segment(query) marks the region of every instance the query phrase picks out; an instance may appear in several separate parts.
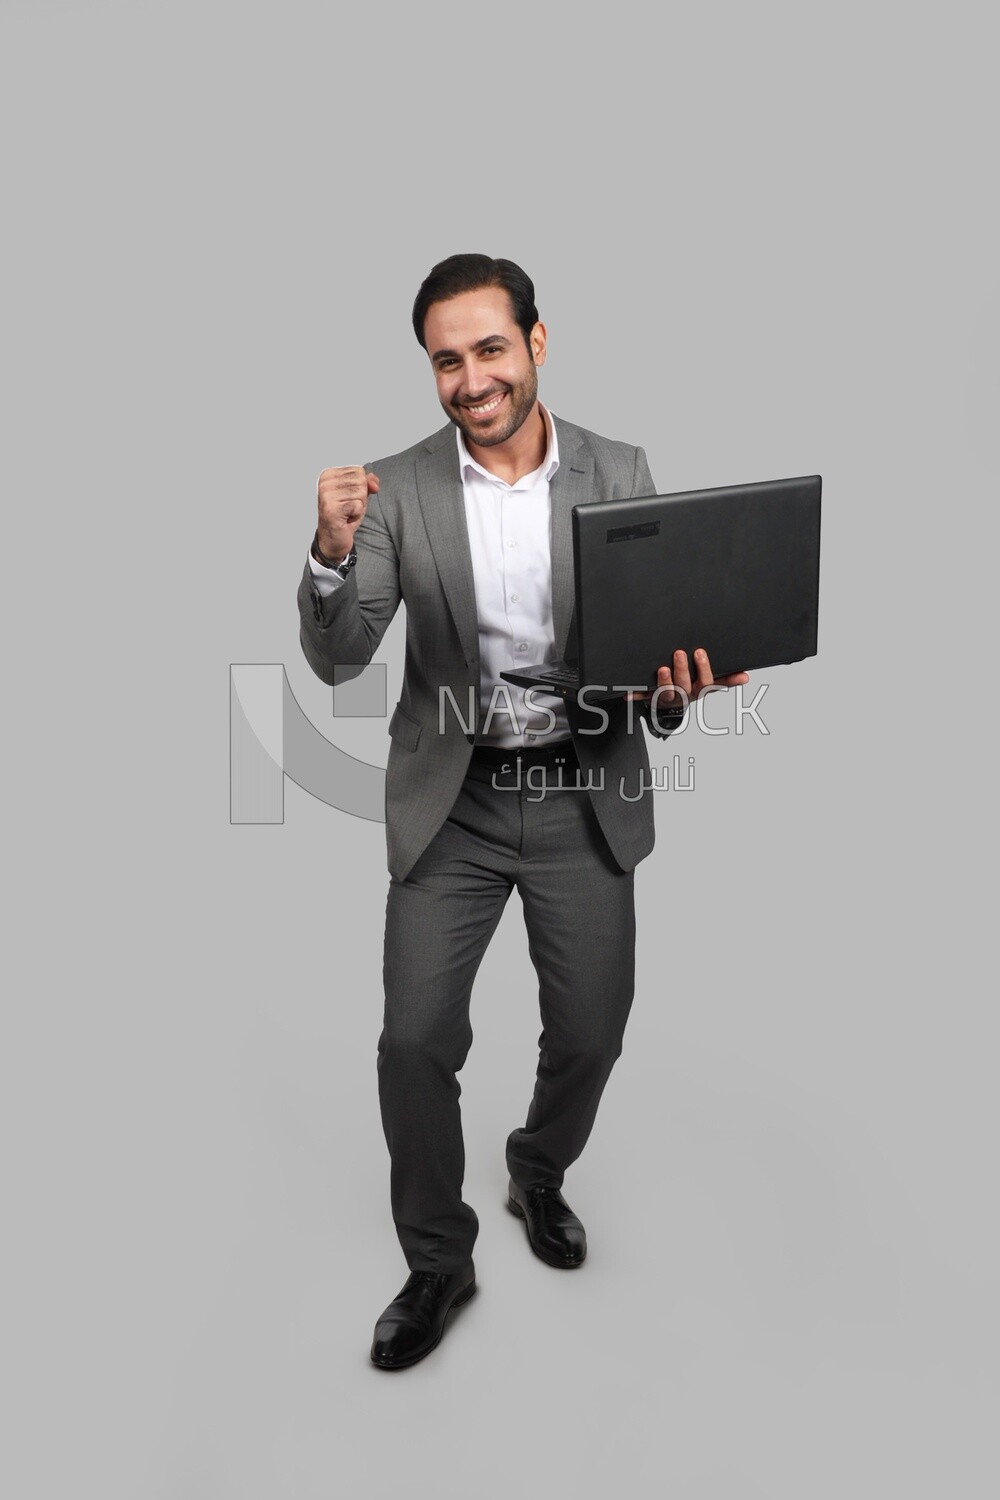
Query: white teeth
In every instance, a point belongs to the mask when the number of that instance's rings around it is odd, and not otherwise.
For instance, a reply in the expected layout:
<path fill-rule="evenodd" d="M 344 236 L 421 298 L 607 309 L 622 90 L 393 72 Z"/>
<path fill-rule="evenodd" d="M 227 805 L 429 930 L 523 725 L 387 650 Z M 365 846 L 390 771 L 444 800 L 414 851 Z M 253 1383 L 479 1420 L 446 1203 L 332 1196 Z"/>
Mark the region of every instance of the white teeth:
<path fill-rule="evenodd" d="M 481 405 L 475 406 L 471 406 L 467 409 L 477 414 L 481 414 L 493 409 L 498 406 L 503 398 L 503 393 L 502 393 L 490 401 Z"/>

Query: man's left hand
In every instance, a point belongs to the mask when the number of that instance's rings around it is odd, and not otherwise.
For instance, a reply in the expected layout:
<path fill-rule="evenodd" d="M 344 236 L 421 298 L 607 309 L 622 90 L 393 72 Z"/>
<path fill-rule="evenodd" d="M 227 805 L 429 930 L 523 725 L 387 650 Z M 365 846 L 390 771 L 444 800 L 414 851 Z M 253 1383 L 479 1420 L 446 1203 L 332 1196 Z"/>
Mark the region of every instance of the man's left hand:
<path fill-rule="evenodd" d="M 693 653 L 694 677 L 685 650 L 674 651 L 672 667 L 660 666 L 657 673 L 657 707 L 665 707 L 676 712 L 708 689 L 715 687 L 727 687 L 746 684 L 750 677 L 745 671 L 714 678 L 708 653 L 700 647 Z M 625 696 L 629 699 L 650 702 L 654 692 L 630 692 Z"/>

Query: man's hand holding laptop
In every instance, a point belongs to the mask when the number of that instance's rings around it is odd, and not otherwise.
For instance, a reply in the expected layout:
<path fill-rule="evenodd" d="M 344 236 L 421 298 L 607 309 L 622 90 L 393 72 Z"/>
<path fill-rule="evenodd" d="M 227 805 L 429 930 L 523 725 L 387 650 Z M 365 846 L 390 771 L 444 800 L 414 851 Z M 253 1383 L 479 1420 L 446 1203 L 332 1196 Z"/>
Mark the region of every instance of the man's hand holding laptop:
<path fill-rule="evenodd" d="M 749 682 L 749 675 L 745 672 L 732 673 L 715 679 L 707 652 L 699 647 L 694 653 L 694 665 L 695 675 L 693 680 L 687 654 L 683 649 L 673 653 L 673 666 L 659 666 L 657 674 L 657 709 L 677 714 L 686 708 L 688 703 L 710 689 L 740 685 Z M 631 692 L 625 695 L 628 699 L 650 701 L 654 696 L 653 692 Z"/>

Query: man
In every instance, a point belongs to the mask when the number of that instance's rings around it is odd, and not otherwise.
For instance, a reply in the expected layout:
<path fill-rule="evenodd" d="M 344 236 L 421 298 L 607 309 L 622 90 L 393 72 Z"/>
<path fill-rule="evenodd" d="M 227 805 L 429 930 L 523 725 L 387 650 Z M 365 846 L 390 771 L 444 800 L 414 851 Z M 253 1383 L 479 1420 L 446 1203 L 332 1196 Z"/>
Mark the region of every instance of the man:
<path fill-rule="evenodd" d="M 543 1026 L 535 1088 L 525 1125 L 507 1138 L 508 1206 L 525 1221 L 530 1247 L 549 1266 L 575 1269 L 586 1257 L 586 1231 L 561 1194 L 564 1172 L 584 1149 L 608 1075 L 621 1050 L 634 979 L 633 867 L 653 848 L 652 798 L 636 796 L 649 763 L 638 715 L 661 734 L 649 695 L 629 694 L 601 706 L 537 699 L 500 681 L 500 671 L 564 656 L 573 603 L 571 511 L 574 504 L 656 493 L 642 449 L 606 440 L 551 415 L 537 399 L 537 369 L 546 359 L 546 330 L 538 318 L 532 282 L 518 265 L 479 255 L 458 255 L 435 266 L 420 288 L 413 310 L 414 331 L 429 357 L 448 425 L 423 442 L 369 467 L 326 468 L 318 481 L 318 528 L 298 593 L 304 655 L 323 681 L 344 680 L 369 662 L 402 599 L 407 609 L 406 662 L 400 700 L 392 716 L 386 783 L 386 827 L 390 875 L 384 950 L 385 1011 L 378 1051 L 379 1104 L 391 1162 L 391 1210 L 411 1276 L 377 1322 L 370 1358 L 382 1369 L 411 1365 L 439 1343 L 448 1313 L 476 1291 L 472 1251 L 479 1219 L 462 1198 L 464 1159 L 457 1078 L 471 1043 L 469 1005 L 474 976 L 512 888 L 521 895 Z M 684 652 L 658 671 L 658 693 L 671 700 L 713 685 L 710 662 L 698 652 L 693 676 Z"/>

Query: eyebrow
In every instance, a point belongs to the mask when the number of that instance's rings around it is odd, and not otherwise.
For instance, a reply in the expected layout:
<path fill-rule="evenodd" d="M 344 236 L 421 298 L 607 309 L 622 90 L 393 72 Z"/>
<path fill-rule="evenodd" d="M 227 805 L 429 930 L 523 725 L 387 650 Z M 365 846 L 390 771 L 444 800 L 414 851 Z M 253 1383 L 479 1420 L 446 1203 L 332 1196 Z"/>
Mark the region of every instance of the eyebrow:
<path fill-rule="evenodd" d="M 478 351 L 490 345 L 501 343 L 508 346 L 511 344 L 511 340 L 501 334 L 493 334 L 480 339 L 470 346 L 473 350 Z M 457 356 L 457 351 L 450 349 L 440 349 L 431 355 L 432 362 L 444 357 L 453 357 Z"/>

